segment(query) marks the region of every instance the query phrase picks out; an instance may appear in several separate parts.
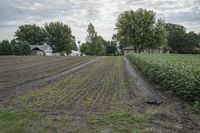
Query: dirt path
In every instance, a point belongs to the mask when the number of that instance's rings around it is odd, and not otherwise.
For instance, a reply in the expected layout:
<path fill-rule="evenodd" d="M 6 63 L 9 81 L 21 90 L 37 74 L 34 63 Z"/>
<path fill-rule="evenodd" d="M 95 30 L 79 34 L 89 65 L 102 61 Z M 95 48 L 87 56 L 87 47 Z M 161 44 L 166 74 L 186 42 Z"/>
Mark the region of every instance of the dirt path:
<path fill-rule="evenodd" d="M 16 86 L 16 87 L 5 90 L 0 91 L 0 101 L 5 100 L 5 99 L 21 92 L 23 92 L 27 90 L 29 90 L 33 88 L 40 87 L 50 83 L 51 82 L 55 81 L 63 77 L 64 76 L 68 75 L 68 74 L 76 71 L 92 63 L 96 62 L 99 58 L 97 58 L 95 59 L 90 61 L 83 64 L 77 66 L 70 69 L 57 74 L 52 76 L 37 80 L 30 82 L 20 85 Z"/>
<path fill-rule="evenodd" d="M 135 85 L 138 89 L 138 94 L 142 97 L 143 97 L 145 102 L 151 104 L 159 104 L 164 101 L 163 100 L 161 97 L 162 97 L 159 93 L 154 90 L 152 86 L 143 80 L 142 78 L 136 70 L 135 69 L 134 70 L 132 66 L 126 58 L 124 58 L 125 65 L 126 69 L 132 78 L 132 79 L 135 84 Z"/>
<path fill-rule="evenodd" d="M 192 112 L 188 109 L 189 106 L 184 102 L 178 98 L 167 92 L 154 90 L 155 87 L 148 82 L 141 73 L 137 70 L 135 66 L 132 66 L 126 58 L 123 60 L 125 61 L 126 71 L 129 77 L 130 81 L 130 83 L 135 92 L 136 96 L 133 100 L 136 100 L 134 107 L 139 112 L 137 113 L 146 114 L 150 114 L 153 116 L 153 120 L 151 124 L 152 128 L 157 132 L 161 133 L 199 133 L 200 131 L 200 115 L 196 114 Z M 153 98 L 153 101 L 162 100 L 162 102 L 160 105 L 156 105 L 148 104 L 148 100 L 152 100 Z"/>

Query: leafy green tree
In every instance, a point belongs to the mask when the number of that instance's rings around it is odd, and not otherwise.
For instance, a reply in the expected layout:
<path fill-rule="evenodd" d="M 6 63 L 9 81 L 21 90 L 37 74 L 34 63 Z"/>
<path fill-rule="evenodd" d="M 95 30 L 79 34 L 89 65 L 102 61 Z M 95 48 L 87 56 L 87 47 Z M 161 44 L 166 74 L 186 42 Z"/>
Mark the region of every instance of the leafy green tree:
<path fill-rule="evenodd" d="M 165 24 L 163 20 L 158 20 L 156 24 L 155 23 L 154 33 L 153 31 L 152 45 L 151 43 L 150 48 L 166 47 L 168 47 L 167 42 L 168 41 L 167 38 L 168 34 L 165 28 Z"/>
<path fill-rule="evenodd" d="M 12 55 L 13 53 L 13 47 L 8 40 L 3 40 L 0 44 L 0 55 Z"/>
<path fill-rule="evenodd" d="M 41 27 L 34 25 L 36 24 L 30 25 L 25 24 L 27 25 L 20 26 L 18 30 L 15 33 L 16 40 L 21 42 L 25 42 L 25 41 L 27 42 L 31 45 L 42 45 L 45 41 L 45 37 L 46 39 L 44 31 Z"/>
<path fill-rule="evenodd" d="M 45 31 L 47 38 L 47 44 L 48 44 L 52 47 L 54 52 L 58 52 L 60 53 L 67 52 L 68 55 L 71 51 L 71 50 L 76 48 L 75 38 L 72 34 L 71 30 L 69 26 L 60 22 L 52 22 L 48 24 L 45 24 Z"/>
<path fill-rule="evenodd" d="M 101 56 L 99 55 L 104 55 L 106 52 L 106 44 L 105 46 L 106 42 L 101 36 L 97 36 L 96 38 L 95 36 L 93 43 L 95 47 L 94 48 L 94 55 Z"/>
<path fill-rule="evenodd" d="M 117 39 L 120 44 L 121 49 L 122 48 L 127 46 L 131 46 L 134 47 L 136 53 L 137 52 L 141 52 L 144 48 L 155 46 L 154 42 L 156 42 L 152 39 L 155 33 L 154 34 L 155 23 L 156 21 L 154 12 L 150 10 L 150 11 L 143 9 L 139 9 L 135 11 L 131 10 L 123 12 L 125 13 L 120 14 L 117 20 L 116 26 L 117 34 L 115 35 L 116 41 Z M 158 28 L 157 31 L 159 31 Z"/>
<path fill-rule="evenodd" d="M 106 44 L 105 46 L 106 41 L 100 36 L 98 36 L 96 31 L 95 30 L 94 26 L 90 23 L 88 26 L 87 33 L 88 31 L 88 35 L 86 39 L 86 43 L 83 43 L 80 47 L 81 52 L 88 55 L 104 55 L 106 52 Z"/>
<path fill-rule="evenodd" d="M 199 53 L 199 51 L 195 49 L 198 48 L 199 48 L 200 38 L 199 40 L 199 35 L 192 31 L 193 32 L 186 33 L 186 28 L 184 26 L 175 24 L 174 24 L 169 23 L 165 24 L 165 27 L 168 32 L 168 44 L 171 49 L 171 52 L 174 53 L 188 54 Z"/>
<path fill-rule="evenodd" d="M 186 33 L 184 38 L 180 53 L 182 53 L 191 54 L 196 53 L 195 48 L 198 47 L 199 43 L 198 36 L 199 35 L 193 32 L 188 32 L 190 33 Z"/>
<path fill-rule="evenodd" d="M 86 43 L 82 43 L 80 46 L 80 50 L 82 54 L 90 55 L 87 53 L 88 44 Z"/>
<path fill-rule="evenodd" d="M 132 10 L 126 11 L 119 16 L 116 25 L 117 35 L 116 33 L 113 37 L 118 43 L 119 41 L 119 47 L 121 50 L 125 47 L 130 46 L 134 47 L 135 51 L 136 52 L 140 52 L 146 48 L 153 48 L 166 47 L 167 43 L 167 32 L 165 28 L 164 22 L 161 20 L 156 21 L 155 14 L 153 11 L 144 9 L 139 8 L 141 9 L 139 9 L 135 11 Z"/>
<path fill-rule="evenodd" d="M 86 39 L 87 42 L 93 42 L 93 41 L 97 36 L 97 31 L 96 33 L 95 28 L 91 22 L 88 26 L 87 33 L 88 31 L 88 35 Z"/>
<path fill-rule="evenodd" d="M 167 23 L 166 25 L 165 23 L 165 27 L 168 32 L 168 45 L 171 49 L 171 52 L 174 53 L 181 53 L 183 46 L 183 44 L 185 39 L 186 29 L 184 26 L 176 24 Z"/>

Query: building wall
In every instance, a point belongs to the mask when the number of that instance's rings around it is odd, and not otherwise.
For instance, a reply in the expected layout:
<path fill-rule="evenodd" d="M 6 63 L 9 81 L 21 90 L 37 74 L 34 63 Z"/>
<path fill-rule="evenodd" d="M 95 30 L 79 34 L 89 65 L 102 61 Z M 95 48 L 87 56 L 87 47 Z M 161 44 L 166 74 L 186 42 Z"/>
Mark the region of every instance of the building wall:
<path fill-rule="evenodd" d="M 32 53 L 32 55 L 36 55 L 43 56 L 46 54 L 42 51 L 38 50 L 33 50 Z"/>
<path fill-rule="evenodd" d="M 147 49 L 143 50 L 143 53 L 151 53 L 149 54 L 157 53 L 158 54 L 169 53 L 169 51 L 164 51 L 164 49 L 160 48 L 161 49 L 157 48 L 159 49 Z M 128 50 L 127 48 L 125 51 L 124 49 L 124 55 L 131 54 L 131 53 L 135 53 L 135 51 L 131 49 Z"/>
<path fill-rule="evenodd" d="M 45 56 L 53 56 L 52 51 L 45 51 Z"/>

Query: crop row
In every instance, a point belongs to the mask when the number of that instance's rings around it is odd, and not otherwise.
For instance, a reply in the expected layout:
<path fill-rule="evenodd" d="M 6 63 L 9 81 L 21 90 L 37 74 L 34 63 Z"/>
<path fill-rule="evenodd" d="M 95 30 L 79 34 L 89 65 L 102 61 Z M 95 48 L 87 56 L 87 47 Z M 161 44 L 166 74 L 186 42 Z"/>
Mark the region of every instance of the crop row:
<path fill-rule="evenodd" d="M 0 111 L 0 117 L 6 113 L 4 112 L 11 112 L 16 111 L 24 113 L 24 109 L 30 109 L 28 116 L 33 112 L 40 114 L 45 117 L 34 117 L 36 116 L 26 118 L 27 121 L 24 121 L 24 115 L 20 120 L 21 125 L 16 125 L 16 121 L 11 124 L 7 121 L 6 121 L 2 128 L 3 132 L 4 130 L 13 131 L 13 126 L 21 128 L 27 130 L 37 132 L 37 129 L 42 129 L 41 132 L 56 132 L 58 128 L 59 131 L 68 132 L 100 132 L 107 128 L 110 130 L 117 131 L 121 132 L 122 126 L 125 131 L 129 130 L 134 131 L 138 128 L 138 124 L 142 127 L 141 130 L 145 129 L 144 126 L 145 122 L 142 121 L 138 123 L 137 120 L 134 124 L 135 117 L 130 119 L 130 114 L 134 116 L 135 115 L 131 112 L 136 110 L 133 107 L 134 100 L 129 97 L 129 92 L 134 88 L 127 87 L 127 82 L 123 59 L 122 57 L 103 57 L 95 62 L 64 77 L 58 81 L 42 87 L 31 90 L 6 100 L 0 103 L 0 109 L 6 110 L 1 113 Z M 91 124 L 91 119 L 93 123 L 93 119 L 100 117 L 107 119 L 107 113 L 109 113 L 113 120 L 108 122 L 104 125 L 99 126 L 95 124 Z M 63 121 L 68 121 L 67 124 L 62 122 L 65 117 L 70 118 Z M 129 124 L 129 119 L 131 121 Z"/>
<path fill-rule="evenodd" d="M 0 89 L 5 89 L 11 87 L 13 87 L 19 84 L 30 81 L 35 80 L 55 74 L 71 68 L 75 66 L 88 61 L 95 58 L 91 57 L 14 57 L 16 56 L 12 57 L 7 56 L 9 57 L 0 57 L 1 61 L 0 62 Z"/>
<path fill-rule="evenodd" d="M 127 56 L 130 61 L 134 64 L 145 74 L 152 80 L 158 83 L 164 88 L 170 90 L 172 90 L 175 94 L 188 101 L 196 102 L 200 102 L 200 56 L 190 55 L 184 55 L 156 54 L 133 54 Z"/>
<path fill-rule="evenodd" d="M 83 107 L 84 108 L 93 110 L 95 108 L 102 109 L 106 109 L 111 108 L 112 105 L 122 100 L 126 101 L 127 99 L 128 92 L 126 87 L 125 74 L 124 68 L 123 61 L 121 57 L 105 57 L 90 65 L 64 78 L 64 79 L 51 84 L 37 90 L 30 91 L 23 95 L 18 97 L 18 99 L 14 99 L 15 102 L 19 101 L 23 103 L 29 102 L 29 104 L 35 107 L 50 107 L 63 108 L 63 107 L 71 109 L 74 108 L 79 108 Z"/>

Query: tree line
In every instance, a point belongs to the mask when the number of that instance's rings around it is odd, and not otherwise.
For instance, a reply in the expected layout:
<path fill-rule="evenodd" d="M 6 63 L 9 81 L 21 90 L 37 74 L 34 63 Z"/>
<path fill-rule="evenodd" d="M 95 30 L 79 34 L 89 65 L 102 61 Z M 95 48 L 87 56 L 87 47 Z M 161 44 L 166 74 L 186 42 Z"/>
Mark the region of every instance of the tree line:
<path fill-rule="evenodd" d="M 82 43 L 80 47 L 80 51 L 84 54 L 89 55 L 94 55 L 98 56 L 103 55 L 119 55 L 123 51 L 122 49 L 126 47 L 133 47 L 136 52 L 142 52 L 144 49 L 153 48 L 151 49 L 158 48 L 170 49 L 170 53 L 191 54 L 196 54 L 200 53 L 200 33 L 198 34 L 192 31 L 192 32 L 187 33 L 185 27 L 181 25 L 169 23 L 165 23 L 165 21 L 161 19 L 156 19 L 156 13 L 151 10 L 143 9 L 141 8 L 137 10 L 132 10 L 126 11 L 120 14 L 115 25 L 116 34 L 114 34 L 111 41 L 108 41 L 98 34 L 93 24 L 91 22 L 88 26 L 87 32 L 88 32 L 85 43 Z M 52 47 L 53 52 L 64 53 L 70 54 L 71 50 L 77 50 L 76 40 L 72 33 L 71 28 L 67 25 L 60 22 L 50 22 L 52 23 L 47 23 L 42 27 L 35 25 L 24 25 L 19 27 L 15 34 L 15 39 L 10 42 L 5 40 L 0 43 L 0 55 L 30 55 L 30 45 L 38 45 L 46 43 Z M 82 42 L 78 41 L 79 44 Z"/>
<path fill-rule="evenodd" d="M 166 25 L 165 23 L 165 27 L 168 33 L 167 40 L 168 38 L 168 45 L 171 49 L 171 53 L 188 54 L 200 54 L 200 33 L 198 34 L 192 31 L 188 33 L 186 33 L 186 28 L 184 26 L 180 25 L 167 23 Z"/>
<path fill-rule="evenodd" d="M 133 10 L 126 11 L 119 15 L 115 27 L 117 33 L 112 36 L 112 41 L 107 41 L 97 34 L 93 25 L 90 23 L 87 30 L 88 34 L 87 39 L 86 37 L 86 42 L 81 45 L 81 52 L 90 55 L 115 55 L 118 53 L 118 49 L 123 53 L 123 48 L 128 47 L 133 47 L 136 52 L 141 52 L 145 49 L 149 49 L 162 48 L 166 50 L 170 50 L 170 53 L 185 54 L 200 54 L 200 33 L 198 34 L 192 31 L 186 34 L 186 28 L 181 25 L 169 23 L 165 23 L 165 21 L 161 19 L 156 19 L 156 13 L 151 10 L 147 10 L 141 8 L 135 11 Z"/>
<path fill-rule="evenodd" d="M 31 53 L 31 49 L 29 43 L 25 41 L 24 42 L 13 40 L 10 42 L 7 40 L 2 40 L 4 41 L 0 42 L 0 55 L 30 55 Z"/>
<path fill-rule="evenodd" d="M 0 44 L 0 55 L 29 55 L 31 54 L 31 50 L 30 45 L 41 45 L 46 44 L 50 45 L 55 53 L 62 53 L 67 52 L 65 53 L 70 54 L 71 50 L 76 50 L 77 48 L 75 38 L 72 34 L 71 28 L 67 25 L 62 23 L 63 22 L 53 22 L 49 23 L 46 23 L 43 28 L 34 24 L 32 25 L 23 25 L 19 27 L 15 33 L 15 39 L 14 39 L 10 42 L 7 40 L 3 40 Z"/>
<path fill-rule="evenodd" d="M 163 22 L 165 21 L 160 19 L 156 20 L 155 14 L 153 11 L 144 9 L 139 9 L 135 11 L 131 10 L 123 12 L 125 13 L 120 14 L 117 20 L 116 24 L 116 28 L 117 32 L 114 36 L 115 39 L 118 43 L 121 50 L 125 47 L 132 46 L 135 50 L 135 52 L 140 52 L 145 49 L 148 48 L 153 48 L 151 49 L 163 47 L 162 48 L 170 49 L 171 54 L 172 53 L 187 54 L 193 54 L 200 53 L 200 33 L 198 34 L 192 31 L 193 32 L 186 33 L 186 29 L 184 26 L 176 24 L 167 23 Z"/>

